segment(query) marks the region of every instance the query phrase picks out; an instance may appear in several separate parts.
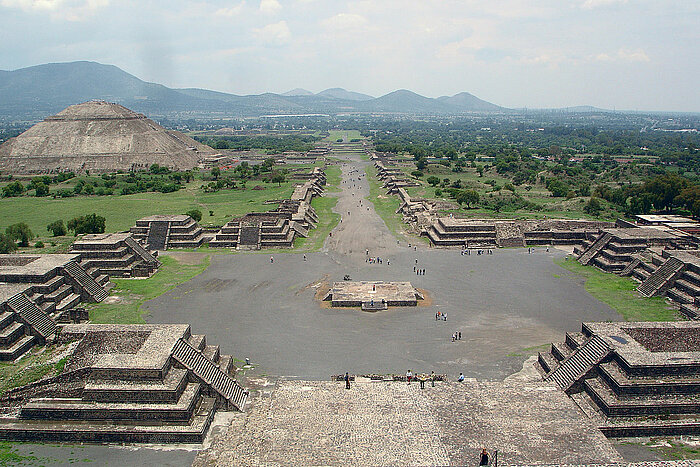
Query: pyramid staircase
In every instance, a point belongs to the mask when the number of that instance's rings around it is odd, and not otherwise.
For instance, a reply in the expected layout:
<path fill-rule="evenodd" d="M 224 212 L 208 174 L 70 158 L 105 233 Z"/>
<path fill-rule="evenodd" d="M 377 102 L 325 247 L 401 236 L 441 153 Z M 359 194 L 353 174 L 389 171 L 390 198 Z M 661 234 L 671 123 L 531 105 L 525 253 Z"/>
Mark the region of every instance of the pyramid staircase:
<path fill-rule="evenodd" d="M 578 259 L 579 263 L 583 265 L 588 265 L 593 259 L 608 243 L 611 240 L 612 236 L 610 233 L 604 233 L 589 246 L 581 255 Z"/>

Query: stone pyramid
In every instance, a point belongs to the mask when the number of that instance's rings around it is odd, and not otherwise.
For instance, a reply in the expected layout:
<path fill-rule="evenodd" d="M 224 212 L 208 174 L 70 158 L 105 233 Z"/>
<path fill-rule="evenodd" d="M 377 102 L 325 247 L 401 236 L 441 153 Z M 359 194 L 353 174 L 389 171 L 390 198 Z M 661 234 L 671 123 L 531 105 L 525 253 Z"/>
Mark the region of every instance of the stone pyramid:
<path fill-rule="evenodd" d="M 71 106 L 35 125 L 17 137 L 9 140 L 0 146 L 0 172 L 25 174 L 48 173 L 65 171 L 101 173 L 144 169 L 156 164 L 176 170 L 184 170 L 196 167 L 202 159 L 215 153 L 212 149 L 179 132 L 165 129 L 142 114 L 136 113 L 118 104 L 101 101 L 93 101 Z"/>

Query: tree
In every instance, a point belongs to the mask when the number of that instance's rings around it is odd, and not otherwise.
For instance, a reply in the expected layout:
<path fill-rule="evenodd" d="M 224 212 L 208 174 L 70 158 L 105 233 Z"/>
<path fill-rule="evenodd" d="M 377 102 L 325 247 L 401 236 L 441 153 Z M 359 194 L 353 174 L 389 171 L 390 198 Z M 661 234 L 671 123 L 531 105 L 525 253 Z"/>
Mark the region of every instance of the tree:
<path fill-rule="evenodd" d="M 91 234 L 100 233 L 104 233 L 105 229 L 105 218 L 94 213 L 89 215 L 77 217 L 72 219 L 67 222 L 67 229 L 74 231 L 75 235 L 86 233 Z"/>
<path fill-rule="evenodd" d="M 438 177 L 434 176 L 429 176 L 426 180 L 430 185 L 434 187 L 438 184 L 440 183 L 440 179 Z"/>
<path fill-rule="evenodd" d="M 4 197 L 10 197 L 21 196 L 24 191 L 24 187 L 20 181 L 15 181 L 5 186 L 2 190 Z"/>
<path fill-rule="evenodd" d="M 10 253 L 17 250 L 17 245 L 10 237 L 3 233 L 0 233 L 0 254 L 5 254 Z"/>
<path fill-rule="evenodd" d="M 67 235 L 67 230 L 62 219 L 59 219 L 47 225 L 47 231 L 51 232 L 54 237 Z"/>
<path fill-rule="evenodd" d="M 199 222 L 202 218 L 202 214 L 200 210 L 198 209 L 191 209 L 184 214 L 192 217 L 195 221 Z"/>
<path fill-rule="evenodd" d="M 8 226 L 6 230 L 6 235 L 14 241 L 18 241 L 20 246 L 25 247 L 29 246 L 29 240 L 33 239 L 34 235 L 27 224 L 22 222 Z"/>
<path fill-rule="evenodd" d="M 592 197 L 584 207 L 584 212 L 594 216 L 598 215 L 603 208 L 598 198 Z"/>
<path fill-rule="evenodd" d="M 36 191 L 35 194 L 37 197 L 41 197 L 46 196 L 49 194 L 49 188 L 45 183 L 41 182 L 38 182 L 34 184 L 34 186 Z"/>
<path fill-rule="evenodd" d="M 468 209 L 472 207 L 470 205 L 478 203 L 479 199 L 479 194 L 474 190 L 466 190 L 464 191 L 460 191 L 455 198 L 457 202 L 461 205 L 466 204 Z"/>
<path fill-rule="evenodd" d="M 282 173 L 278 172 L 275 172 L 269 180 L 273 183 L 278 183 L 278 186 L 281 186 L 281 183 L 285 181 L 285 177 Z"/>
<path fill-rule="evenodd" d="M 221 169 L 218 167 L 213 167 L 211 170 L 211 174 L 215 180 L 217 180 L 221 173 Z"/>

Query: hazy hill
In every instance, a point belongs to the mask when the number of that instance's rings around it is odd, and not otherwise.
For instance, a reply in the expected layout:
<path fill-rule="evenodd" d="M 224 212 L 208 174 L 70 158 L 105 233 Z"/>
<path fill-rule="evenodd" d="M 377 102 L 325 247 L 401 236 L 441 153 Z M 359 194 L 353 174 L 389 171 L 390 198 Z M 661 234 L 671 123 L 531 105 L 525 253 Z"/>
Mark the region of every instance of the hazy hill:
<path fill-rule="evenodd" d="M 348 91 L 342 88 L 330 88 L 315 94 L 318 96 L 327 97 L 337 99 L 353 101 L 363 101 L 375 99 L 372 96 L 356 92 Z"/>
<path fill-rule="evenodd" d="M 491 111 L 504 110 L 503 108 L 478 98 L 467 92 L 462 92 L 450 97 L 444 96 L 437 98 L 437 100 L 459 109 L 463 109 L 469 111 Z"/>
<path fill-rule="evenodd" d="M 12 71 L 0 71 L 0 117 L 15 119 L 39 119 L 54 114 L 71 105 L 97 99 L 118 103 L 132 110 L 154 116 L 185 112 L 203 115 L 255 116 L 275 114 L 301 114 L 318 113 L 331 114 L 355 112 L 418 114 L 456 114 L 465 112 L 506 110 L 465 93 L 434 99 L 424 97 L 407 90 L 399 90 L 377 98 L 339 88 L 327 89 L 317 94 L 301 89 L 296 89 L 283 94 L 268 93 L 244 96 L 195 88 L 173 89 L 159 84 L 146 82 L 112 65 L 83 61 L 79 62 L 45 64 Z"/>

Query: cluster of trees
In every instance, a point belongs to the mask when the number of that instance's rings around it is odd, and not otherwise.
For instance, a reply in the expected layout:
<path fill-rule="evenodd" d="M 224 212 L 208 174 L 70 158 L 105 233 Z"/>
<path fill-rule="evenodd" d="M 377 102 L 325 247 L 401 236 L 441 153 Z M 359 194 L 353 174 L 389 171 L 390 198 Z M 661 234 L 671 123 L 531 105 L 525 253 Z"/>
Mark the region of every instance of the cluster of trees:
<path fill-rule="evenodd" d="M 211 168 L 210 177 L 204 177 L 204 181 L 211 180 L 200 187 L 206 192 L 215 192 L 224 189 L 234 189 L 238 187 L 245 188 L 247 180 L 256 179 L 271 183 L 278 183 L 279 186 L 286 181 L 287 169 L 274 170 L 275 158 L 267 158 L 261 164 L 251 165 L 245 161 L 235 167 L 232 171 L 223 172 L 217 167 Z"/>
<path fill-rule="evenodd" d="M 630 215 L 639 214 L 647 214 L 653 211 L 683 211 L 694 216 L 700 216 L 700 184 L 678 174 L 668 173 L 650 179 L 640 185 L 626 185 L 619 188 L 613 189 L 606 185 L 598 185 L 594 191 L 594 195 L 620 207 L 625 212 Z"/>
<path fill-rule="evenodd" d="M 259 149 L 271 154 L 289 151 L 294 151 L 303 152 L 308 151 L 314 147 L 314 142 L 318 141 L 320 138 L 307 135 L 293 135 L 271 136 L 267 135 L 265 136 L 196 136 L 195 139 L 204 144 L 216 149 L 246 150 Z"/>

